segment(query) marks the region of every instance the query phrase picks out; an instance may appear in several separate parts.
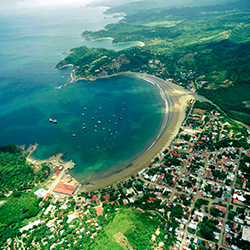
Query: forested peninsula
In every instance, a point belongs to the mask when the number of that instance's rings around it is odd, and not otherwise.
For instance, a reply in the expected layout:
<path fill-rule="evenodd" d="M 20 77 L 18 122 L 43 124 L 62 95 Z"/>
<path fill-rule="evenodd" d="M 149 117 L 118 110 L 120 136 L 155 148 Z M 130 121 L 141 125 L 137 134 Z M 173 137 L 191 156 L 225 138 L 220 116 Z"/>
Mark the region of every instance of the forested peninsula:
<path fill-rule="evenodd" d="M 126 12 L 126 17 L 116 24 L 109 24 L 102 30 L 94 32 L 85 30 L 82 35 L 87 39 L 93 40 L 112 37 L 114 43 L 121 43 L 133 41 L 140 41 L 144 43 L 144 47 L 134 47 L 119 51 L 83 47 L 72 49 L 67 57 L 57 65 L 58 69 L 67 66 L 74 66 L 74 76 L 75 80 L 85 79 L 90 80 L 122 73 L 127 71 L 152 74 L 163 79 L 167 79 L 188 89 L 196 92 L 210 99 L 224 110 L 231 117 L 250 125 L 250 101 L 249 97 L 250 87 L 250 33 L 249 16 L 250 4 L 248 0 L 241 0 L 218 5 L 199 7 L 188 7 L 176 8 L 157 5 L 149 9 L 140 7 Z M 107 11 L 112 13 L 112 8 Z"/>

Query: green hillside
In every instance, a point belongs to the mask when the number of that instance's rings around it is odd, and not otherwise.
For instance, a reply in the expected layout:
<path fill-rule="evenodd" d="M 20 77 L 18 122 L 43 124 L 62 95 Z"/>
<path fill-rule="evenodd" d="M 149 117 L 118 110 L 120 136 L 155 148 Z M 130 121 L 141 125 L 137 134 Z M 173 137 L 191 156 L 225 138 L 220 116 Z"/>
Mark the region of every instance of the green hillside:
<path fill-rule="evenodd" d="M 22 153 L 20 149 L 15 145 L 0 146 L 0 197 L 5 197 L 4 195 L 9 192 L 13 192 L 13 195 L 19 196 L 20 191 L 24 191 L 33 188 L 37 183 L 42 182 L 49 176 L 50 172 L 50 168 L 44 165 L 36 169 L 30 164 L 26 160 L 26 155 Z"/>

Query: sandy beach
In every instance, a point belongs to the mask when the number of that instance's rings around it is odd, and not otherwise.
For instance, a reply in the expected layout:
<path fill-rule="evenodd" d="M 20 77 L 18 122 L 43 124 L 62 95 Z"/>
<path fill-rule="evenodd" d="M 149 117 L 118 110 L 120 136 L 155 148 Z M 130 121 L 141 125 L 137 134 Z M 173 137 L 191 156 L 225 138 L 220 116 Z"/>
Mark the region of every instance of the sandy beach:
<path fill-rule="evenodd" d="M 159 90 L 162 99 L 165 104 L 165 112 L 159 128 L 155 136 L 149 144 L 145 146 L 143 150 L 137 154 L 134 158 L 129 160 L 120 168 L 116 167 L 107 171 L 100 176 L 97 175 L 96 179 L 92 180 L 88 185 L 82 184 L 80 191 L 87 192 L 93 191 L 104 188 L 121 180 L 133 175 L 135 176 L 142 169 L 149 166 L 156 156 L 158 155 L 168 147 L 177 135 L 180 127 L 185 117 L 187 104 L 189 99 L 193 98 L 193 94 L 181 87 L 170 82 L 151 75 L 139 73 L 125 72 L 118 75 L 123 75 L 140 78 L 156 86 Z M 29 147 L 28 151 L 29 153 L 27 159 L 31 164 L 40 164 L 49 162 L 56 158 L 59 161 L 63 162 L 62 159 L 63 154 L 59 154 L 48 159 L 44 160 L 37 160 L 32 157 L 32 153 L 38 148 L 38 143 Z M 73 164 L 73 162 L 64 162 L 65 164 L 68 163 Z M 115 75 L 106 77 L 112 77 L 117 75 Z"/>
<path fill-rule="evenodd" d="M 158 87 L 162 97 L 166 105 L 166 113 L 163 119 L 162 124 L 157 134 L 155 140 L 151 144 L 146 146 L 124 169 L 118 171 L 105 173 L 105 177 L 101 177 L 92 181 L 87 185 L 82 185 L 81 191 L 86 192 L 92 191 L 100 189 L 133 175 L 135 175 L 142 169 L 149 166 L 156 156 L 169 146 L 178 133 L 180 127 L 185 117 L 185 114 L 188 101 L 192 98 L 192 93 L 168 81 L 163 80 L 154 76 L 145 74 L 137 73 L 124 73 L 123 75 L 142 78 L 144 80 L 149 82 Z"/>
<path fill-rule="evenodd" d="M 95 39 L 91 38 L 90 40 L 90 38 L 86 39 L 94 42 L 97 41 L 106 40 L 110 40 L 113 45 L 127 44 L 128 43 L 134 42 L 138 44 L 138 46 L 142 47 L 145 46 L 145 43 L 144 43 L 140 41 L 132 41 L 120 42 L 116 43 L 112 42 L 114 41 L 114 38 L 110 37 L 102 37 L 104 38 L 99 38 Z"/>

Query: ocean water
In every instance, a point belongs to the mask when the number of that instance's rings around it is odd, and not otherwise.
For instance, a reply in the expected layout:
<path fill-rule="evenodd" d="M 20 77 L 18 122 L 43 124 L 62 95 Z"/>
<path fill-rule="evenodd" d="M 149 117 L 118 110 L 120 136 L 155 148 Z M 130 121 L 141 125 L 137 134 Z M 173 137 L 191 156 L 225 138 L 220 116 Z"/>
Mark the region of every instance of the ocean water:
<path fill-rule="evenodd" d="M 39 147 L 33 156 L 38 159 L 45 159 L 57 153 L 66 152 L 64 160 L 72 160 L 78 165 L 71 172 L 74 177 L 81 181 L 90 181 L 111 168 L 122 168 L 151 141 L 159 127 L 162 117 L 163 103 L 155 86 L 139 78 L 121 76 L 98 80 L 92 83 L 80 81 L 58 89 L 56 87 L 70 82 L 70 68 L 59 70 L 53 67 L 64 57 L 60 53 L 82 45 L 90 47 L 101 47 L 118 50 L 135 45 L 135 43 L 112 45 L 108 39 L 95 42 L 85 41 L 80 34 L 85 30 L 99 30 L 109 23 L 117 22 L 119 18 L 103 14 L 105 7 L 95 8 L 61 6 L 56 8 L 49 8 L 14 10 L 10 13 L 0 12 L 0 131 L 0 145 L 14 143 L 19 145 L 39 143 Z M 49 122 L 50 118 L 56 119 L 59 123 L 55 124 Z"/>

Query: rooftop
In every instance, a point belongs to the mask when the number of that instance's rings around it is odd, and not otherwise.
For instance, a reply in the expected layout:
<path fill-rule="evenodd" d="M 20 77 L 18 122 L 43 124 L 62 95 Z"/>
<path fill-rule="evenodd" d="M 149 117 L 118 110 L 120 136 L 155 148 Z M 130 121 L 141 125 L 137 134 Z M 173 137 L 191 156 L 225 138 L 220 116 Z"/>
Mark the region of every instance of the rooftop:
<path fill-rule="evenodd" d="M 56 187 L 55 187 L 53 191 L 56 192 L 69 195 L 72 195 L 77 187 L 78 187 L 78 184 L 68 183 L 60 181 L 59 182 Z"/>

